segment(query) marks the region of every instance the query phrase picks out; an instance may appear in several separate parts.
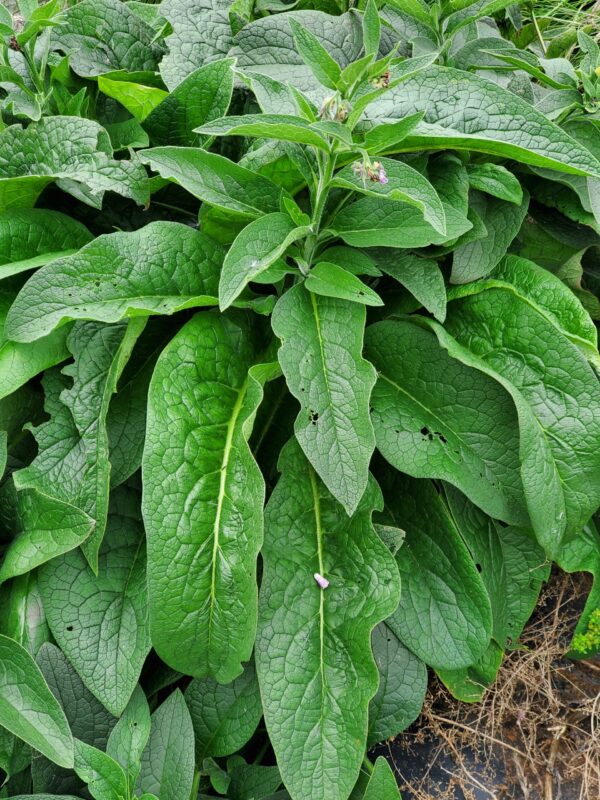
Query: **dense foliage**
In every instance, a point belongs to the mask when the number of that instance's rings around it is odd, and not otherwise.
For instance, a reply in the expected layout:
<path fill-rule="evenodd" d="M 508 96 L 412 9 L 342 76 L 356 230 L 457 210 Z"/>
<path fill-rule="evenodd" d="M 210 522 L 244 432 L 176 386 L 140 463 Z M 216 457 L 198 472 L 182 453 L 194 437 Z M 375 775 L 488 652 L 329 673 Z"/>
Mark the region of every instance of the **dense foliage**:
<path fill-rule="evenodd" d="M 551 22 L 503 0 L 370 0 L 350 9 L 334 0 L 199 0 L 46 2 L 20 0 L 15 8 L 0 7 L 0 315 L 0 440 L 4 475 L 0 493 L 0 766 L 7 776 L 3 796 L 54 795 L 181 800 L 225 796 L 231 800 L 393 800 L 399 792 L 387 761 L 369 762 L 366 749 L 406 728 L 420 714 L 429 667 L 460 700 L 475 701 L 493 680 L 506 650 L 516 645 L 551 567 L 593 573 L 593 586 L 573 639 L 571 657 L 589 657 L 600 647 L 600 540 L 592 519 L 600 503 L 600 397 L 596 378 L 600 234 L 600 51 L 591 34 L 564 25 L 551 42 L 543 36 Z"/>

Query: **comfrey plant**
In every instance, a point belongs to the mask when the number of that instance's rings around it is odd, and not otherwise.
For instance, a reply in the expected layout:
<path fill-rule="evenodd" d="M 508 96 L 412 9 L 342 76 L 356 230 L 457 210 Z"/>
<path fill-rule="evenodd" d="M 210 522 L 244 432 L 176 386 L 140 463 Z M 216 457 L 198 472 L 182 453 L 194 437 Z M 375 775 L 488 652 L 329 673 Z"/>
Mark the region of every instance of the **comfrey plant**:
<path fill-rule="evenodd" d="M 600 541 L 593 519 L 600 503 L 600 405 L 597 346 L 600 147 L 596 42 L 582 34 L 576 69 L 561 53 L 549 58 L 540 25 L 522 21 L 511 2 L 394 0 L 341 10 L 334 1 L 289 11 L 278 3 L 213 0 L 26 2 L 0 13 L 2 37 L 0 163 L 0 437 L 3 477 L 0 493 L 0 761 L 7 796 L 261 800 L 392 800 L 400 795 L 387 761 L 370 762 L 367 749 L 403 731 L 420 713 L 430 668 L 458 699 L 476 701 L 493 681 L 506 650 L 516 646 L 553 562 L 568 572 L 589 571 L 595 578 L 569 655 L 588 658 L 599 648 Z"/>

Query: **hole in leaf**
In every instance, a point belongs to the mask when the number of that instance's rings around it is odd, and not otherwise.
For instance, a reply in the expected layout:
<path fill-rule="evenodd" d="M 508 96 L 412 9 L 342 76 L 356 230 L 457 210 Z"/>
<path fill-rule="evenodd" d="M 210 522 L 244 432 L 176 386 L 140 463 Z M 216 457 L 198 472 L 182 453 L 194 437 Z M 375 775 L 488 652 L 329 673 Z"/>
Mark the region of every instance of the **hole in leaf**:
<path fill-rule="evenodd" d="M 319 418 L 319 416 L 318 412 L 311 410 L 309 414 L 309 419 L 311 423 L 311 424 L 316 425 L 317 422 Z"/>
<path fill-rule="evenodd" d="M 65 627 L 68 632 L 72 632 L 74 630 L 74 626 L 72 625 L 69 625 Z"/>

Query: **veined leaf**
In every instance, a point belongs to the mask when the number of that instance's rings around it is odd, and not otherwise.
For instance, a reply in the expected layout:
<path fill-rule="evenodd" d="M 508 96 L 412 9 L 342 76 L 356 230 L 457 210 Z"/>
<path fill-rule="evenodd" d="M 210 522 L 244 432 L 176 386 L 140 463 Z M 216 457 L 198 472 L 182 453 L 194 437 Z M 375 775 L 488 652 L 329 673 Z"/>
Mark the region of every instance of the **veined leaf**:
<path fill-rule="evenodd" d="M 313 295 L 300 284 L 287 291 L 279 300 L 272 316 L 273 330 L 282 343 L 279 353 L 279 360 L 290 390 L 303 407 L 295 422 L 295 434 L 307 457 L 329 490 L 350 514 L 354 512 L 367 485 L 369 463 L 374 446 L 374 435 L 368 412 L 370 394 L 375 381 L 374 368 L 361 356 L 365 310 L 362 305 L 339 299 Z"/>
<path fill-rule="evenodd" d="M 0 724 L 56 763 L 60 766 L 72 768 L 74 763 L 73 738 L 64 714 L 58 702 L 50 691 L 39 669 L 27 651 L 15 641 L 4 636 L 0 636 L 0 661 L 3 667 L 0 677 Z"/>
<path fill-rule="evenodd" d="M 150 734 L 151 724 L 150 711 L 146 697 L 142 689 L 137 686 L 121 716 L 111 732 L 106 747 L 107 754 L 120 764 L 127 777 L 129 788 L 133 791 L 140 769 L 140 762 Z"/>
<path fill-rule="evenodd" d="M 166 39 L 168 52 L 160 64 L 160 73 L 169 89 L 173 90 L 192 73 L 201 66 L 227 55 L 232 43 L 231 28 L 229 17 L 230 0 L 163 0 L 160 5 L 160 12 L 171 24 L 173 32 Z"/>
<path fill-rule="evenodd" d="M 112 79 L 101 75 L 98 79 L 98 87 L 102 93 L 118 102 L 132 114 L 134 118 L 141 122 L 164 100 L 168 97 L 168 92 L 162 89 L 137 83 Z"/>
<path fill-rule="evenodd" d="M 127 800 L 128 794 L 127 780 L 124 772 L 118 763 L 105 753 L 94 747 L 75 739 L 75 764 L 74 769 L 79 776 L 87 785 L 88 789 L 94 800 Z"/>
<path fill-rule="evenodd" d="M 362 800 L 401 800 L 397 782 L 393 771 L 388 762 L 383 756 L 379 756 L 376 761 Z"/>
<path fill-rule="evenodd" d="M 443 148 L 466 149 L 514 159 L 523 163 L 549 168 L 572 174 L 600 176 L 600 162 L 584 147 L 524 100 L 486 79 L 474 74 L 445 67 L 434 66 L 408 79 L 396 89 L 391 89 L 369 108 L 369 116 L 374 119 L 392 121 L 416 112 L 424 112 L 424 119 L 397 149 L 406 151 Z"/>
<path fill-rule="evenodd" d="M 242 748 L 253 735 L 262 716 L 262 705 L 254 665 L 250 662 L 241 675 L 227 685 L 221 685 L 211 678 L 196 679 L 192 680 L 185 692 L 185 698 L 191 717 L 194 729 L 197 763 L 201 763 L 204 758 L 227 756 Z"/>
<path fill-rule="evenodd" d="M 121 488 L 113 497 L 105 536 L 98 553 L 98 574 L 94 575 L 80 550 L 74 550 L 49 562 L 40 573 L 40 587 L 50 627 L 56 640 L 90 691 L 116 716 L 122 713 L 135 687 L 150 646 L 147 599 L 144 531 L 138 516 L 138 499 L 135 492 Z"/>
<path fill-rule="evenodd" d="M 468 667 L 452 670 L 436 669 L 436 675 L 452 695 L 462 702 L 481 702 L 488 687 L 495 681 L 504 656 L 504 650 L 492 639 L 488 647 L 481 657 Z"/>
<path fill-rule="evenodd" d="M 376 535 L 371 522 L 371 512 L 382 504 L 379 490 L 372 478 L 353 516 L 349 518 L 319 480 L 294 439 L 285 447 L 280 459 L 281 476 L 265 511 L 264 573 L 261 589 L 259 625 L 256 647 L 256 661 L 266 723 L 271 736 L 282 778 L 294 800 L 345 800 L 357 778 L 366 742 L 368 702 L 377 690 L 377 671 L 368 645 L 372 628 L 396 608 L 399 591 L 398 575 L 390 553 Z M 322 589 L 316 579 L 330 581 Z"/>
<path fill-rule="evenodd" d="M 503 166 L 492 163 L 474 164 L 467 165 L 470 187 L 503 200 L 517 204 L 522 204 L 523 191 L 518 179 Z"/>
<path fill-rule="evenodd" d="M 125 160 L 114 161 L 112 147 L 107 131 L 96 122 L 78 117 L 55 116 L 46 118 L 31 124 L 25 129 L 18 125 L 9 126 L 0 132 L 0 210 L 4 211 L 8 208 L 33 206 L 42 190 L 56 180 L 59 186 L 89 204 L 100 208 L 104 192 L 112 191 L 132 199 L 140 205 L 145 205 L 149 199 L 148 182 L 145 172 L 139 163 Z"/>
<path fill-rule="evenodd" d="M 206 235 L 180 223 L 154 222 L 135 232 L 119 232 L 100 236 L 73 256 L 53 262 L 35 273 L 24 286 L 10 310 L 6 324 L 6 335 L 16 341 L 29 342 L 43 336 L 70 319 L 93 319 L 107 323 L 117 322 L 127 317 L 174 313 L 186 308 L 216 304 L 219 272 L 224 250 Z"/>
<path fill-rule="evenodd" d="M 492 622 L 490 603 L 479 573 L 448 512 L 430 481 L 418 481 L 396 473 L 388 473 L 385 487 L 386 517 L 406 532 L 405 542 L 395 555 L 402 581 L 402 592 L 399 606 L 386 622 L 404 644 L 428 665 L 437 669 L 456 669 L 468 666 L 482 655 L 490 641 Z"/>
<path fill-rule="evenodd" d="M 424 112 L 419 113 L 410 115 L 403 119 L 393 123 L 387 124 L 384 123 L 376 126 L 366 131 L 364 141 L 364 147 L 371 154 L 375 154 L 391 150 L 411 132 L 423 118 Z"/>
<path fill-rule="evenodd" d="M 401 253 L 393 249 L 380 249 L 375 256 L 376 263 L 382 271 L 399 282 L 440 322 L 444 321 L 446 314 L 446 289 L 443 275 L 437 262 L 431 259 L 425 259 L 411 253 Z"/>
<path fill-rule="evenodd" d="M 0 590 L 0 604 L 3 609 L 3 614 L 0 620 L 0 633 L 18 642 L 35 658 L 42 645 L 50 640 L 50 631 L 48 626 L 38 585 L 37 574 L 33 572 L 29 572 L 21 576 L 16 577 L 4 584 Z"/>
<path fill-rule="evenodd" d="M 149 793 L 163 800 L 190 800 L 194 773 L 194 751 L 192 722 L 182 694 L 177 688 L 158 708 L 151 716 L 151 731 L 148 743 L 142 755 L 141 771 L 136 788 L 136 794 Z"/>
<path fill-rule="evenodd" d="M 263 272 L 285 252 L 290 244 L 306 235 L 311 229 L 307 227 L 298 227 L 287 214 L 276 212 L 258 218 L 245 227 L 238 235 L 225 257 L 219 284 L 219 304 L 222 311 L 228 308 L 250 281 Z"/>
<path fill-rule="evenodd" d="M 194 148 L 160 147 L 146 150 L 140 158 L 163 177 L 175 182 L 201 200 L 228 211 L 233 211 L 247 219 L 280 210 L 281 188 L 268 179 L 237 164 L 221 156 Z"/>
<path fill-rule="evenodd" d="M 187 146 L 197 144 L 200 137 L 194 133 L 194 129 L 226 114 L 230 104 L 233 90 L 233 59 L 220 59 L 197 69 L 182 81 L 144 120 L 144 128 L 149 134 L 154 145 L 164 145 Z"/>
<path fill-rule="evenodd" d="M 296 48 L 304 63 L 308 65 L 319 82 L 325 86 L 335 91 L 341 76 L 341 69 L 339 65 L 331 56 L 315 35 L 292 17 L 289 22 L 293 35 Z"/>
<path fill-rule="evenodd" d="M 66 10 L 65 23 L 54 30 L 54 45 L 69 54 L 69 65 L 79 76 L 92 77 L 117 70 L 132 72 L 155 71 L 163 51 L 162 47 L 154 42 L 155 32 L 134 13 L 127 4 L 116 0 L 83 0 Z"/>
<path fill-rule="evenodd" d="M 331 297 L 354 302 L 369 306 L 383 306 L 383 301 L 378 294 L 352 273 L 337 264 L 322 260 L 315 264 L 306 279 L 305 286 L 311 293 L 327 297 Z"/>
<path fill-rule="evenodd" d="M 424 218 L 436 231 L 442 235 L 446 234 L 446 218 L 443 204 L 435 189 L 427 179 L 410 166 L 399 161 L 382 157 L 377 162 L 385 171 L 387 182 L 370 181 L 367 177 L 361 177 L 354 169 L 353 165 L 349 165 L 337 173 L 333 181 L 333 186 L 338 186 L 372 196 L 403 202 L 418 208 Z"/>
<path fill-rule="evenodd" d="M 318 128 L 299 117 L 277 114 L 253 114 L 255 115 L 229 116 L 207 123 L 195 130 L 199 133 L 215 136 L 235 135 L 239 136 L 262 137 L 306 144 L 326 151 L 330 148 L 326 138 L 320 133 Z"/>
<path fill-rule="evenodd" d="M 110 477 L 106 420 L 110 399 L 136 340 L 143 329 L 144 320 L 137 319 L 128 324 L 110 327 L 92 323 L 77 323 L 66 341 L 75 361 L 61 372 L 55 371 L 45 375 L 46 407 L 50 419 L 33 430 L 38 443 L 38 454 L 31 464 L 13 475 L 17 489 L 34 489 L 41 493 L 39 500 L 45 495 L 80 509 L 94 521 L 93 533 L 81 546 L 92 569 L 96 572 L 98 549 L 103 537 L 106 523 Z M 73 378 L 73 385 L 68 387 L 67 376 Z"/>
<path fill-rule="evenodd" d="M 372 397 L 373 419 L 378 449 L 394 467 L 417 478 L 436 478 L 446 480 L 459 488 L 488 513 L 507 522 L 526 525 L 529 521 L 520 472 L 518 418 L 510 395 L 491 378 L 452 359 L 431 334 L 407 321 L 384 321 L 369 327 L 366 338 L 366 353 L 378 371 L 379 377 Z"/>
<path fill-rule="evenodd" d="M 264 346 L 258 327 L 245 316 L 221 317 L 211 313 L 196 314 L 173 338 L 157 362 L 149 393 L 147 433 L 143 461 L 144 494 L 143 507 L 148 543 L 148 574 L 152 644 L 166 664 L 196 677 L 212 676 L 223 684 L 236 678 L 251 655 L 256 625 L 256 558 L 262 542 L 262 509 L 265 489 L 262 475 L 250 451 L 247 441 L 269 369 L 259 366 Z"/>

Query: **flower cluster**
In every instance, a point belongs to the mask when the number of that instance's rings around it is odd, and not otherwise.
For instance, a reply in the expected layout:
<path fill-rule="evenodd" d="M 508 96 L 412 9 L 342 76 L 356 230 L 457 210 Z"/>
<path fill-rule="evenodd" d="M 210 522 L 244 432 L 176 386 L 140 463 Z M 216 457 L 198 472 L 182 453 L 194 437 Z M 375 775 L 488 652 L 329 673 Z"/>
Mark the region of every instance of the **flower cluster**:
<path fill-rule="evenodd" d="M 377 161 L 371 162 L 373 163 L 356 161 L 352 166 L 353 172 L 364 181 L 368 180 L 370 181 L 379 183 L 383 185 L 387 184 L 389 181 L 386 171 L 381 162 Z"/>

